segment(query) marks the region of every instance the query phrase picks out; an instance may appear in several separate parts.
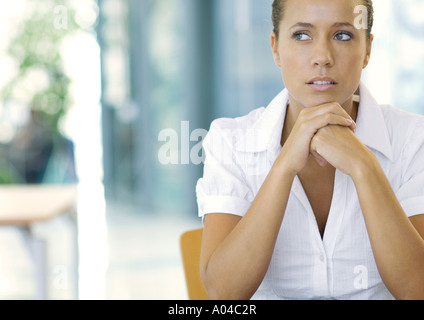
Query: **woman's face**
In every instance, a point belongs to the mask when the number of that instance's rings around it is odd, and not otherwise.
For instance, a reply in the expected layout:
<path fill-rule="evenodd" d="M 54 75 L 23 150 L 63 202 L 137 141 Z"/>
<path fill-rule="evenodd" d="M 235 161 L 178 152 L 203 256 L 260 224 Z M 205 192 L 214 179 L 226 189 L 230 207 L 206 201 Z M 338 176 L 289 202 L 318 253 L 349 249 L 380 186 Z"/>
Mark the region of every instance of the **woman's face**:
<path fill-rule="evenodd" d="M 283 19 L 280 23 L 280 29 L 279 40 L 272 33 L 271 40 L 275 62 L 282 70 L 283 81 L 290 94 L 290 104 L 297 103 L 304 107 L 311 107 L 331 102 L 337 102 L 341 105 L 352 104 L 352 97 L 359 85 L 363 68 L 367 66 L 370 55 L 372 39 L 368 42 L 366 30 L 356 28 L 354 23 L 358 21 L 358 14 L 354 10 L 356 5 L 361 4 L 359 0 L 288 0 L 286 6 Z"/>

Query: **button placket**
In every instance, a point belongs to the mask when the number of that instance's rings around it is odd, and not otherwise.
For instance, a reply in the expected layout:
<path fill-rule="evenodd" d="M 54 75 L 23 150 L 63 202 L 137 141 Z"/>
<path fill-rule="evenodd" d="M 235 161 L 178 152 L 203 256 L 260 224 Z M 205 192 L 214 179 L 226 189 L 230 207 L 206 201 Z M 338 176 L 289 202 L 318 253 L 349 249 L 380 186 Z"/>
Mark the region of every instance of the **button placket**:
<path fill-rule="evenodd" d="M 328 253 L 324 242 L 321 236 L 316 219 L 311 206 L 301 183 L 299 178 L 296 176 L 293 186 L 293 191 L 308 213 L 308 221 L 310 233 L 309 235 L 311 241 L 314 245 L 314 249 L 315 253 L 312 279 L 313 281 L 313 289 L 315 297 L 320 298 L 328 298 L 330 295 L 330 285 L 328 267 Z"/>
<path fill-rule="evenodd" d="M 318 252 L 315 259 L 315 262 L 313 278 L 314 288 L 314 293 L 317 298 L 324 297 L 328 297 L 330 292 L 329 293 L 328 276 L 328 272 L 327 257 L 324 251 L 323 246 Z"/>
<path fill-rule="evenodd" d="M 336 169 L 333 198 L 326 227 L 326 230 L 323 241 L 323 245 L 326 251 L 327 257 L 327 266 L 328 280 L 329 294 L 331 297 L 334 293 L 334 276 L 333 272 L 334 268 L 333 263 L 333 257 L 341 225 L 344 219 L 346 207 L 349 179 L 347 175 Z"/>

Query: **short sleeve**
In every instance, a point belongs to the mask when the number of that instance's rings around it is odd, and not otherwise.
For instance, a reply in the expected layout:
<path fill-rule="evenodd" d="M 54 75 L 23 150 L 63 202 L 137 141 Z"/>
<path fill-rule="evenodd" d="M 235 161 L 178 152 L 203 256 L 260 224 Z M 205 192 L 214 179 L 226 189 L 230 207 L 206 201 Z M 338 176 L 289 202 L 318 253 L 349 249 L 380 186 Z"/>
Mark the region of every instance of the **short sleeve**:
<path fill-rule="evenodd" d="M 404 210 L 408 217 L 424 214 L 424 120 L 420 117 L 420 121 L 418 121 L 403 150 L 402 159 L 402 178 L 401 185 L 397 193 L 397 196 Z"/>
<path fill-rule="evenodd" d="M 209 131 L 203 142 L 203 148 L 205 157 L 203 177 L 197 182 L 196 191 L 198 208 L 200 217 L 213 213 L 222 213 L 240 216 L 244 216 L 247 211 L 250 207 L 253 200 L 252 193 L 246 182 L 245 175 L 241 166 L 237 164 L 237 160 L 234 149 L 234 138 L 232 124 L 233 119 L 221 119 L 213 122 Z"/>

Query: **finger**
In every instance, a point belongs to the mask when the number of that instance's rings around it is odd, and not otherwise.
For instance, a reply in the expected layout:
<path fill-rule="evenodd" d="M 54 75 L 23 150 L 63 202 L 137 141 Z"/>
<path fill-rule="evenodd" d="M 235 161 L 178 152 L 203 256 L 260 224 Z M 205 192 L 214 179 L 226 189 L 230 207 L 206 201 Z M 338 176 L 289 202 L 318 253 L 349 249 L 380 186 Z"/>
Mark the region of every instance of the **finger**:
<path fill-rule="evenodd" d="M 329 103 L 314 107 L 308 108 L 306 108 L 301 112 L 304 113 L 305 119 L 306 120 L 328 113 L 331 113 L 339 115 L 349 119 L 353 120 L 349 114 L 340 106 L 340 104 L 333 102 L 335 103 Z"/>
<path fill-rule="evenodd" d="M 356 127 L 356 125 L 353 120 L 349 118 L 331 113 L 327 113 L 319 116 L 308 121 L 307 124 L 311 126 L 314 129 L 315 133 L 320 129 L 330 125 L 338 125 L 351 128 Z"/>
<path fill-rule="evenodd" d="M 353 132 L 355 133 L 357 126 L 355 122 L 350 115 L 350 114 L 347 113 L 345 109 L 340 106 L 340 104 L 333 102 L 335 103 L 330 103 L 315 107 L 316 109 L 315 111 L 317 115 L 320 114 L 324 114 L 323 112 L 327 111 L 344 117 L 351 120 L 353 122 L 352 123 L 349 127 L 352 131 Z"/>

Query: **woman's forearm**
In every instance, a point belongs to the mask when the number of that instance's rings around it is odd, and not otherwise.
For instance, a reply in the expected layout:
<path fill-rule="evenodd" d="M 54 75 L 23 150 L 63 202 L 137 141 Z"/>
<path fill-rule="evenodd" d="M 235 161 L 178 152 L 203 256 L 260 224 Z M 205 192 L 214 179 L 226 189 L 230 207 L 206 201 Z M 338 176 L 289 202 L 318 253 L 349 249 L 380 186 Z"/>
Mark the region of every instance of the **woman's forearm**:
<path fill-rule="evenodd" d="M 405 214 L 383 170 L 374 155 L 370 155 L 368 160 L 361 163 L 352 177 L 354 181 L 367 227 L 375 259 L 382 279 L 395 298 L 400 299 L 424 299 L 424 241 Z"/>
<path fill-rule="evenodd" d="M 215 299 L 240 300 L 250 299 L 256 291 L 263 280 L 268 269 L 273 253 L 276 241 L 284 215 L 294 177 L 292 173 L 286 172 L 277 163 L 270 172 L 247 213 L 234 228 L 231 232 L 212 254 L 204 271 L 202 277 L 210 298 Z"/>

